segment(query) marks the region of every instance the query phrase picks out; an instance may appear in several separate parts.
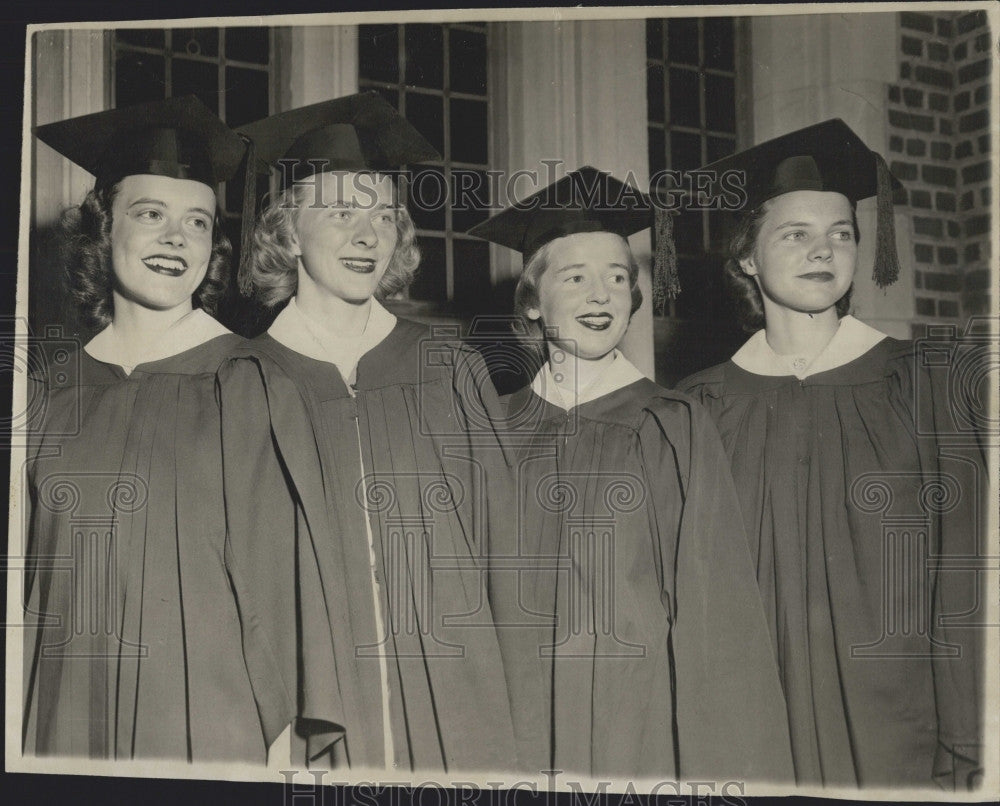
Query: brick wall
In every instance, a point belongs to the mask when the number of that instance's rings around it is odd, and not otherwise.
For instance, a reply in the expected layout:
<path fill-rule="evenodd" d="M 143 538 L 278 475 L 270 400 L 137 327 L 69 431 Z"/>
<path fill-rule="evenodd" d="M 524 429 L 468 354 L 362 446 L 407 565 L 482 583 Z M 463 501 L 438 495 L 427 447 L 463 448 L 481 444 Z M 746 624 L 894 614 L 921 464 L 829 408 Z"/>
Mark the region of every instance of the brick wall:
<path fill-rule="evenodd" d="M 901 264 L 915 266 L 916 312 L 919 321 L 964 321 L 968 316 L 989 312 L 990 206 L 990 108 L 991 36 L 984 11 L 964 12 L 900 12 L 898 52 L 900 62 L 899 83 L 888 86 L 889 166 L 906 187 L 896 202 L 910 213 L 912 256 L 901 255 Z"/>

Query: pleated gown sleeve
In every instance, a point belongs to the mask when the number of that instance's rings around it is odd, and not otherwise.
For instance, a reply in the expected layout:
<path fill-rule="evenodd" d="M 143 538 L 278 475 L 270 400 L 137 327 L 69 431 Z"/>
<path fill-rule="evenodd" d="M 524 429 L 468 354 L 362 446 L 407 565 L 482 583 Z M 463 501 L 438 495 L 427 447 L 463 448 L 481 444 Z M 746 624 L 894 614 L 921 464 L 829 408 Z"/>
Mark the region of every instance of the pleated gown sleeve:
<path fill-rule="evenodd" d="M 976 782 L 982 725 L 982 610 L 981 569 L 984 563 L 986 473 L 980 434 L 959 374 L 975 368 L 959 339 L 913 344 L 886 338 L 865 354 L 841 366 L 805 378 L 761 376 L 739 368 L 731 361 L 697 374 L 680 385 L 703 401 L 718 424 L 740 495 L 785 688 L 798 781 L 861 786 L 888 785 L 968 787 Z"/>
<path fill-rule="evenodd" d="M 790 781 L 793 777 L 785 706 L 733 482 L 720 440 L 706 410 L 691 401 L 685 407 L 665 399 L 651 402 L 640 436 L 650 491 L 669 489 L 679 482 L 684 496 L 678 522 L 674 501 L 653 502 L 662 559 L 663 599 L 672 619 L 671 644 L 675 674 L 679 778 L 690 780 Z"/>
<path fill-rule="evenodd" d="M 930 570 L 931 598 L 930 638 L 940 647 L 956 649 L 932 654 L 933 688 L 938 722 L 933 774 L 936 783 L 949 789 L 969 789 L 982 774 L 982 739 L 984 630 L 987 590 L 975 568 L 988 553 L 986 522 L 989 482 L 982 422 L 967 396 L 969 384 L 956 377 L 964 367 L 975 370 L 974 356 L 960 354 L 954 341 L 939 345 L 903 342 L 885 366 L 890 400 L 914 426 L 914 438 L 924 479 L 921 490 L 939 540 L 936 550 L 940 564 Z M 947 363 L 925 359 L 929 351 L 951 356 Z"/>
<path fill-rule="evenodd" d="M 343 736 L 345 719 L 337 685 L 337 673 L 327 628 L 323 594 L 310 530 L 327 528 L 306 519 L 306 510 L 316 517 L 325 511 L 319 486 L 300 491 L 291 485 L 289 462 L 317 470 L 316 446 L 309 419 L 288 379 L 266 361 L 244 354 L 221 367 L 217 387 L 222 413 L 227 532 L 226 558 L 239 603 L 245 654 L 266 739 L 269 744 L 298 716 L 297 730 L 307 736 L 310 759 Z M 280 432 L 294 449 L 278 453 L 276 432 Z M 319 494 L 319 501 L 306 500 Z"/>
<path fill-rule="evenodd" d="M 224 560 L 225 534 L 218 413 L 214 391 L 216 369 L 239 338 L 226 334 L 164 359 L 139 365 L 131 375 L 82 353 L 79 358 L 80 377 L 61 389 L 50 387 L 39 449 L 30 462 L 29 478 L 36 505 L 31 513 L 29 547 L 38 570 L 28 582 L 29 618 L 45 614 L 30 649 L 25 750 L 30 753 L 101 758 L 161 758 L 263 762 L 265 749 L 242 649 L 238 613 Z"/>

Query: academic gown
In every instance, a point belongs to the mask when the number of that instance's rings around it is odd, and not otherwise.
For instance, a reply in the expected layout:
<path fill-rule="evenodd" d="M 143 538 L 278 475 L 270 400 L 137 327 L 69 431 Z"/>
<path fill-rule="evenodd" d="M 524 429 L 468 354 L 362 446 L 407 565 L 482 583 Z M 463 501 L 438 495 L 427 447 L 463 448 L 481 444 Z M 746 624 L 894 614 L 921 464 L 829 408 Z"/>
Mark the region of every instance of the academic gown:
<path fill-rule="evenodd" d="M 719 428 L 740 498 L 786 697 L 797 781 L 830 785 L 930 785 L 933 776 L 946 785 L 966 786 L 978 764 L 981 697 L 981 636 L 974 624 L 983 620 L 975 570 L 976 557 L 983 557 L 985 465 L 980 441 L 960 419 L 963 401 L 948 381 L 957 355 L 954 342 L 925 355 L 915 344 L 886 337 L 847 316 L 830 345 L 799 378 L 790 362 L 784 370 L 760 331 L 734 359 L 690 377 L 679 386 L 705 404 Z M 943 555 L 945 565 L 939 571 L 934 562 Z"/>
<path fill-rule="evenodd" d="M 507 467 L 486 413 L 492 388 L 478 353 L 467 346 L 432 338 L 428 327 L 400 318 L 377 344 L 365 346 L 349 386 L 334 363 L 290 348 L 268 333 L 248 343 L 219 373 L 229 503 L 230 566 L 240 592 L 248 642 L 247 656 L 270 738 L 298 714 L 297 735 L 305 739 L 308 758 L 333 767 L 394 767 L 398 769 L 492 770 L 508 768 L 514 755 L 512 727 L 498 645 L 486 596 L 484 556 L 490 516 L 486 482 Z M 302 315 L 290 308 L 278 315 L 283 323 Z M 290 325 L 293 337 L 303 337 L 301 321 Z"/>
<path fill-rule="evenodd" d="M 225 522 L 222 496 L 220 434 L 214 383 L 216 368 L 240 338 L 223 334 L 175 355 L 138 365 L 130 374 L 81 350 L 34 377 L 32 399 L 46 406 L 26 464 L 28 570 L 25 576 L 26 627 L 24 649 L 25 716 L 23 739 L 25 754 L 113 758 L 169 758 L 192 761 L 234 760 L 263 763 L 266 751 L 241 646 L 240 622 L 224 560 Z M 191 321 L 209 318 L 196 310 Z"/>
<path fill-rule="evenodd" d="M 707 413 L 690 399 L 643 378 L 620 354 L 614 361 L 606 389 L 568 409 L 552 401 L 554 384 L 545 368 L 532 385 L 505 398 L 507 438 L 517 455 L 517 529 L 504 533 L 509 543 L 491 550 L 491 595 L 504 653 L 522 768 L 536 773 L 549 768 L 614 779 L 788 781 L 791 769 L 783 700 L 733 486 L 719 440 Z"/>

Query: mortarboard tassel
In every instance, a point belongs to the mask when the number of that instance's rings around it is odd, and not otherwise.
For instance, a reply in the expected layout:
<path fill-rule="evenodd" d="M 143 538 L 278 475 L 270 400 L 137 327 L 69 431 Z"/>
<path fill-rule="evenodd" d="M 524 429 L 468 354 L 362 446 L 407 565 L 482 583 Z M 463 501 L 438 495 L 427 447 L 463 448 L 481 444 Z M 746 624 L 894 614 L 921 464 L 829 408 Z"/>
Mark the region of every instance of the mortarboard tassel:
<path fill-rule="evenodd" d="M 256 208 L 256 148 L 253 140 L 243 135 L 239 135 L 246 144 L 244 183 L 241 226 L 240 257 L 237 276 L 240 290 L 244 296 L 251 296 L 253 292 L 253 287 L 249 272 L 249 257 L 252 245 L 252 233 Z"/>
<path fill-rule="evenodd" d="M 656 244 L 652 267 L 653 299 L 654 313 L 662 313 L 665 308 L 666 300 L 676 298 L 680 291 L 676 252 L 673 235 L 673 223 L 672 214 L 669 210 L 656 206 L 655 213 L 655 234 Z"/>
<path fill-rule="evenodd" d="M 899 265 L 895 237 L 892 176 L 884 159 L 880 154 L 875 153 L 877 176 L 877 208 L 876 243 L 873 273 L 873 279 L 880 288 L 884 288 L 896 281 L 899 275 Z"/>

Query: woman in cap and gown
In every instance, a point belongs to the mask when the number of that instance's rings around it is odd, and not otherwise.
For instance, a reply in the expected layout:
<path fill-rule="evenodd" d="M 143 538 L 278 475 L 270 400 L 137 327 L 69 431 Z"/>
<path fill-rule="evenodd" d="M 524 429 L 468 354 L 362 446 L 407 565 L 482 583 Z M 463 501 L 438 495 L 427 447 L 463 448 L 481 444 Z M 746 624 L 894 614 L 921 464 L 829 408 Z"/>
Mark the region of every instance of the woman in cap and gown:
<path fill-rule="evenodd" d="M 83 204 L 67 213 L 65 239 L 69 288 L 82 316 L 102 329 L 78 351 L 41 342 L 48 360 L 30 381 L 34 418 L 25 477 L 27 491 L 23 747 L 26 754 L 118 759 L 149 757 L 197 761 L 264 761 L 266 748 L 242 651 L 240 621 L 224 560 L 225 524 L 214 376 L 223 358 L 240 340 L 210 316 L 227 282 L 230 248 L 217 215 L 216 184 L 234 174 L 244 154 L 245 144 L 197 99 L 189 97 L 98 113 L 38 128 L 37 137 L 97 177 Z"/>
<path fill-rule="evenodd" d="M 407 286 L 419 262 L 414 230 L 391 173 L 403 165 L 439 157 L 432 146 L 376 93 L 363 93 L 283 113 L 242 128 L 264 161 L 281 169 L 281 193 L 265 208 L 256 225 L 243 285 L 269 307 L 283 306 L 267 332 L 248 344 L 219 372 L 227 497 L 239 503 L 228 508 L 232 569 L 248 596 L 246 617 L 253 633 L 247 655 L 252 673 L 275 697 L 264 705 L 264 721 L 277 731 L 293 712 L 313 714 L 295 727 L 310 760 L 337 768 L 504 769 L 513 755 L 513 738 L 499 649 L 485 592 L 483 555 L 492 513 L 485 485 L 507 466 L 487 415 L 495 394 L 477 352 L 454 341 L 434 337 L 429 327 L 397 317 L 379 301 Z M 293 585 L 303 602 L 298 615 L 287 603 Z M 284 691 L 300 700 L 291 711 Z M 299 641 L 301 667 L 291 664 Z"/>
<path fill-rule="evenodd" d="M 895 280 L 897 269 L 892 231 L 892 177 L 884 163 L 840 120 L 831 120 L 781 137 L 705 168 L 718 173 L 743 172 L 746 208 L 733 236 L 727 273 L 744 326 L 753 334 L 728 362 L 693 375 L 678 387 L 702 401 L 718 425 L 740 497 L 785 693 L 797 782 L 847 786 L 968 785 L 978 777 L 982 672 L 976 572 L 947 568 L 948 559 L 982 556 L 985 467 L 982 449 L 964 400 L 949 390 L 949 363 L 956 367 L 960 343 L 926 344 L 943 364 L 915 342 L 894 339 L 847 314 L 858 257 L 857 201 L 878 196 L 878 227 L 874 278 L 881 287 Z"/>
<path fill-rule="evenodd" d="M 517 460 L 516 529 L 501 532 L 491 543 L 491 596 L 502 645 L 522 769 L 535 773 L 548 768 L 618 780 L 785 781 L 791 776 L 783 699 L 733 485 L 719 439 L 706 410 L 687 396 L 658 387 L 627 360 L 617 348 L 642 297 L 627 236 L 650 226 L 650 199 L 603 173 L 586 166 L 472 229 L 471 233 L 522 252 L 526 263 L 516 290 L 515 310 L 545 333 L 543 365 L 529 385 L 505 399 L 504 437 Z"/>

